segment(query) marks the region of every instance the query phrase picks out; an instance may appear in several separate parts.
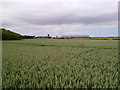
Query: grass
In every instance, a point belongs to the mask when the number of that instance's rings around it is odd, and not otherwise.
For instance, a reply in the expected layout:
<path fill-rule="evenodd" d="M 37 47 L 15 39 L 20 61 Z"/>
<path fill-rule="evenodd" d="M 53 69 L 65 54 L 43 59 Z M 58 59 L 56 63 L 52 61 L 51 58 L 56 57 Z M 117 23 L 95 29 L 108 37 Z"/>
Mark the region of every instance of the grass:
<path fill-rule="evenodd" d="M 2 62 L 3 64 L 2 71 L 3 69 L 2 76 L 2 84 L 3 88 L 117 88 L 118 86 L 118 41 L 116 40 L 70 40 L 66 39 L 62 40 L 52 39 L 31 39 L 31 40 L 9 41 L 3 41 L 3 58 Z"/>

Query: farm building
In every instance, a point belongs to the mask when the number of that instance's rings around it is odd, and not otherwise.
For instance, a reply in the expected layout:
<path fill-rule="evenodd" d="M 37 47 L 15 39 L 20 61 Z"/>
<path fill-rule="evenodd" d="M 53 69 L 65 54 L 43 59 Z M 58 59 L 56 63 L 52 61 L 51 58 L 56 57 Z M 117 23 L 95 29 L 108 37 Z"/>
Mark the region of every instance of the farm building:
<path fill-rule="evenodd" d="M 88 35 L 68 35 L 64 36 L 61 36 L 62 39 L 90 39 L 90 36 Z"/>
<path fill-rule="evenodd" d="M 50 38 L 52 37 L 48 34 L 47 36 L 37 36 L 37 38 Z"/>

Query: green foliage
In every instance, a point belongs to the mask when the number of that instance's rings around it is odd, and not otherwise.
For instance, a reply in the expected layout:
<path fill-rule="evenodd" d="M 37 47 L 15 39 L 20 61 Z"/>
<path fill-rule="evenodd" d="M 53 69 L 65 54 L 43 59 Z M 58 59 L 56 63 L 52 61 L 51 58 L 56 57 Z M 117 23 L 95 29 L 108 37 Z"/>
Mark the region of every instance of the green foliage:
<path fill-rule="evenodd" d="M 96 40 L 120 40 L 120 37 L 92 37 L 89 39 Z"/>
<path fill-rule="evenodd" d="M 7 30 L 3 28 L 1 29 L 0 30 L 0 37 L 1 35 L 0 39 L 5 40 L 17 40 L 26 39 L 30 39 L 35 38 L 35 36 L 31 36 L 25 35 L 24 36 L 17 33 L 13 32 L 9 30 Z"/>
<path fill-rule="evenodd" d="M 21 37 L 23 38 L 21 39 L 31 39 L 36 37 L 34 36 L 30 36 L 26 35 Z"/>
<path fill-rule="evenodd" d="M 2 40 L 0 40 L 0 89 L 2 89 Z"/>
<path fill-rule="evenodd" d="M 1 30 L 0 28 L 0 32 L 2 32 L 2 40 L 20 40 L 21 39 L 21 35 L 16 33 L 9 30 L 7 30 L 3 28 Z"/>
<path fill-rule="evenodd" d="M 3 57 L 2 82 L 3 88 L 64 88 L 116 88 L 118 87 L 118 41 L 114 40 L 70 40 L 62 39 L 64 40 L 48 39 L 36 39 L 32 40 L 10 41 L 3 41 Z"/>

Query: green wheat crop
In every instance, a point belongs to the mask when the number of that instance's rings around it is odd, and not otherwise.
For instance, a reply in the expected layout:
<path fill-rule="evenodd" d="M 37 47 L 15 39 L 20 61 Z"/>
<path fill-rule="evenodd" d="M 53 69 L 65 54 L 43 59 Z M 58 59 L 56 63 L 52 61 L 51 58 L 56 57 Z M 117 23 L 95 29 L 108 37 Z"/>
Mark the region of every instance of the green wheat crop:
<path fill-rule="evenodd" d="M 118 41 L 116 40 L 71 40 L 65 39 L 67 40 L 47 39 L 34 39 L 30 40 L 10 41 L 3 41 L 2 64 L 2 84 L 3 88 L 117 88 L 118 86 Z"/>

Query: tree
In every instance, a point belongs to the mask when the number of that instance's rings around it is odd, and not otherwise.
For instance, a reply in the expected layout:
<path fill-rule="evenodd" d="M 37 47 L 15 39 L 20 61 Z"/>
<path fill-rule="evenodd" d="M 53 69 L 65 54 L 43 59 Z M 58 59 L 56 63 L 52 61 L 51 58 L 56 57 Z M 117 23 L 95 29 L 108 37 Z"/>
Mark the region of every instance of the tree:
<path fill-rule="evenodd" d="M 0 31 L 0 35 L 2 36 L 2 40 L 21 40 L 22 38 L 21 37 L 23 36 L 19 34 L 11 31 L 9 30 L 7 30 L 3 28 L 1 28 Z"/>

